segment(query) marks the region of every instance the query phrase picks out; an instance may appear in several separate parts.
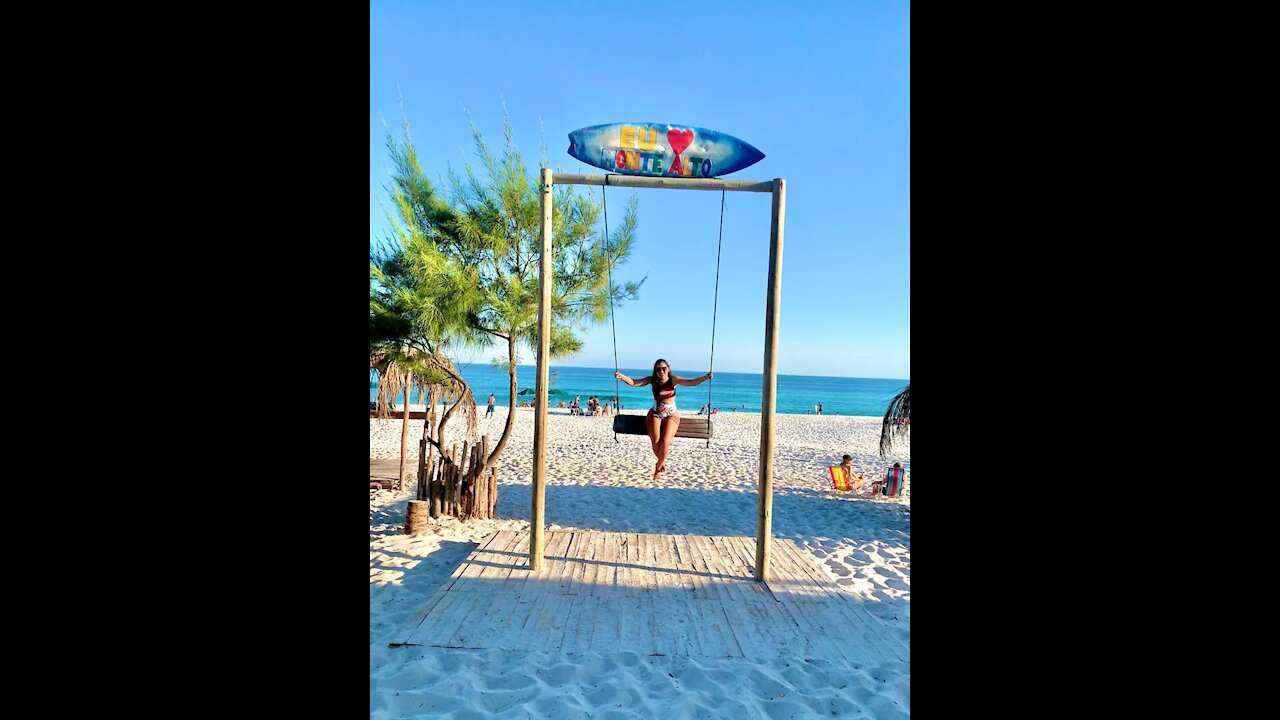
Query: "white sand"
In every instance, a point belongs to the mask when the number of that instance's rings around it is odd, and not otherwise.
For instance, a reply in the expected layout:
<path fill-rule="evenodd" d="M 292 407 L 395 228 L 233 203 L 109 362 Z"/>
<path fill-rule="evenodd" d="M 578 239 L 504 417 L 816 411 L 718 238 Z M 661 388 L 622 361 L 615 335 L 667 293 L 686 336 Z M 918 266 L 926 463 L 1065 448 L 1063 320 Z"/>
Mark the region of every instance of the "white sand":
<path fill-rule="evenodd" d="M 371 718 L 444 717 L 649 718 L 774 718 L 860 715 L 877 718 L 909 717 L 910 664 L 889 661 L 871 666 L 789 657 L 770 660 L 644 656 L 633 653 L 526 653 L 492 650 L 450 650 L 421 646 L 388 648 L 393 635 L 426 601 L 485 536 L 497 530 L 527 530 L 532 476 L 533 411 L 519 408 L 512 437 L 500 461 L 498 520 L 433 519 L 430 534 L 403 535 L 404 512 L 414 489 L 370 493 L 370 596 Z M 652 482 L 653 457 L 647 436 L 613 436 L 611 417 L 581 418 L 554 409 L 549 414 L 547 512 L 548 529 L 590 529 L 652 533 L 755 535 L 760 414 L 723 412 L 714 416 L 716 437 L 710 442 L 677 438 L 668 460 L 669 471 Z M 856 471 L 876 479 L 897 459 L 910 471 L 909 440 L 887 459 L 878 455 L 880 417 L 777 415 L 773 535 L 790 539 L 814 557 L 839 587 L 859 599 L 909 646 L 910 634 L 910 482 L 905 500 L 863 499 L 832 491 L 826 468 L 850 453 Z M 370 458 L 399 458 L 401 420 L 370 420 Z M 479 428 L 496 444 L 508 411 L 500 406 Z M 423 421 L 410 421 L 410 451 L 413 468 Z M 645 492 L 655 487 L 679 492 Z"/>

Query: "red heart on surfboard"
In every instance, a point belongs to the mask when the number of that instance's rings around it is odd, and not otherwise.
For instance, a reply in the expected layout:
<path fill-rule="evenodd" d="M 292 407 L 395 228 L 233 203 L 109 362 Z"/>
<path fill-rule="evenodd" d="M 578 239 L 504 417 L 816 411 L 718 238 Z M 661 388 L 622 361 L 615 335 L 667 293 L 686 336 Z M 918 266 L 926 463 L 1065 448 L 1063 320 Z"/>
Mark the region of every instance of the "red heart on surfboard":
<path fill-rule="evenodd" d="M 674 153 L 678 155 L 690 146 L 694 138 L 694 134 L 692 130 L 677 130 L 673 129 L 668 131 L 667 138 L 670 146 Z"/>

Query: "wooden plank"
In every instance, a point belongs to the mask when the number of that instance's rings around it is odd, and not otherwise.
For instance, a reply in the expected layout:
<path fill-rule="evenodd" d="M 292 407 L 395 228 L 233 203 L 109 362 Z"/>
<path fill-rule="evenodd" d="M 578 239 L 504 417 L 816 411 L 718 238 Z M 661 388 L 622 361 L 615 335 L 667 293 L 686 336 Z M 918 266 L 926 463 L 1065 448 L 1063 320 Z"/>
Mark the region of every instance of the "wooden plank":
<path fill-rule="evenodd" d="M 448 589 L 453 592 L 474 592 L 482 587 L 475 582 L 484 567 L 479 564 L 480 558 L 492 543 L 497 540 L 499 533 L 495 532 L 485 538 L 471 553 L 467 559 L 466 566 L 455 581 Z"/>
<path fill-rule="evenodd" d="M 788 555 L 795 572 L 807 581 L 801 585 L 810 596 L 832 598 L 843 602 L 849 599 L 825 573 L 822 569 L 815 565 L 816 559 L 800 549 L 790 541 L 781 541 L 778 553 Z"/>
<path fill-rule="evenodd" d="M 721 538 L 723 545 L 738 561 L 742 570 L 745 574 L 739 588 L 744 591 L 744 595 L 755 597 L 762 597 L 768 592 L 764 584 L 754 579 L 754 540 L 748 537 L 732 536 L 726 536 Z"/>
<path fill-rule="evenodd" d="M 509 574 L 512 568 L 512 558 L 508 555 L 520 537 L 513 531 L 500 531 L 494 540 L 483 553 L 481 570 L 473 579 L 481 581 L 482 586 L 488 586 L 485 591 L 493 591 L 496 581 Z"/>
<path fill-rule="evenodd" d="M 590 651 L 604 654 L 617 652 L 621 646 L 624 618 L 622 613 L 623 607 L 621 599 L 618 595 L 610 593 L 602 593 L 594 596 L 599 601 L 595 611 L 594 627 L 589 647 Z"/>
<path fill-rule="evenodd" d="M 539 572 L 538 586 L 542 592 L 559 592 L 559 581 L 566 568 L 565 560 L 569 545 L 572 541 L 575 533 L 570 531 L 556 531 L 547 533 L 547 540 L 544 569 Z"/>
<path fill-rule="evenodd" d="M 528 577 L 530 573 L 528 569 L 527 558 L 530 537 L 527 531 L 517 532 L 518 540 L 512 551 L 517 556 L 509 558 L 511 565 L 507 575 L 503 577 L 505 587 L 518 595 L 522 595 Z"/>
<path fill-rule="evenodd" d="M 795 543 L 789 540 L 784 540 L 777 543 L 779 554 L 787 556 L 796 575 L 805 581 L 799 585 L 810 595 L 822 595 L 837 598 L 840 594 L 831 580 L 822 569 L 815 565 L 815 559 L 805 551 L 800 549 Z"/>
<path fill-rule="evenodd" d="M 644 618 L 639 597 L 628 592 L 621 592 L 614 595 L 618 603 L 618 616 L 621 623 L 619 649 L 631 651 L 641 655 L 648 655 L 652 639 L 651 634 L 647 643 L 642 641 L 642 631 L 644 627 Z"/>
<path fill-rule="evenodd" d="M 773 562 L 771 575 L 767 585 L 777 600 L 795 600 L 802 597 L 805 592 L 801 586 L 810 582 L 803 575 L 802 569 L 794 565 L 793 557 L 782 549 L 786 541 L 775 538 L 773 546 Z"/>
<path fill-rule="evenodd" d="M 442 590 L 437 592 L 430 611 L 408 629 L 399 641 L 404 644 L 410 644 L 427 645 L 432 630 L 448 610 L 456 598 L 456 594 Z"/>
<path fill-rule="evenodd" d="M 685 547 L 686 561 L 694 579 L 694 592 L 688 593 L 690 597 L 699 600 L 710 597 L 718 597 L 716 578 L 710 577 L 710 570 L 698 549 L 698 539 L 691 536 L 681 536 L 681 542 Z"/>
<path fill-rule="evenodd" d="M 703 652 L 695 627 L 697 616 L 691 605 L 696 599 L 688 598 L 672 593 L 659 593 L 662 600 L 662 605 L 670 610 L 669 617 L 672 622 L 670 626 L 671 640 L 673 647 L 673 654 L 679 656 L 701 656 Z M 662 609 L 655 604 L 655 608 L 661 613 Z"/>
<path fill-rule="evenodd" d="M 657 576 L 659 587 L 668 592 L 675 590 L 681 585 L 675 571 L 678 567 L 678 561 L 675 549 L 675 536 L 671 534 L 660 534 L 655 536 L 655 553 L 657 569 Z"/>
<path fill-rule="evenodd" d="M 633 577 L 636 571 L 631 569 L 632 562 L 632 555 L 635 551 L 635 533 L 622 533 L 622 545 L 618 549 L 618 565 L 617 582 L 622 591 L 628 593 L 634 592 L 637 580 Z"/>
<path fill-rule="evenodd" d="M 613 595 L 616 588 L 616 574 L 618 567 L 619 535 L 615 533 L 601 533 L 595 557 L 599 565 L 597 571 L 596 586 L 591 593 L 603 595 Z"/>
<path fill-rule="evenodd" d="M 581 544 L 576 552 L 577 567 L 573 572 L 573 583 L 567 592 L 581 594 L 594 594 L 596 569 L 595 561 L 595 546 L 600 543 L 600 533 L 586 533 L 586 542 Z"/>
<path fill-rule="evenodd" d="M 444 647 L 457 629 L 474 601 L 478 596 L 473 593 L 450 592 L 446 600 L 442 600 L 433 614 L 419 627 L 420 644 Z"/>
<path fill-rule="evenodd" d="M 527 601 L 530 605 L 529 614 L 515 641 L 516 649 L 524 650 L 541 648 L 545 639 L 546 623 L 550 617 L 547 608 L 548 604 L 554 602 L 548 594 L 539 593 L 526 596 Z"/>
<path fill-rule="evenodd" d="M 797 566 L 792 555 L 786 551 L 786 540 L 775 538 L 773 546 L 773 572 L 768 584 L 775 597 L 781 600 L 795 600 L 803 598 L 806 594 L 814 591 L 805 587 L 812 583 L 801 567 Z"/>
<path fill-rule="evenodd" d="M 497 596 L 485 593 L 473 592 L 465 595 L 470 606 L 458 627 L 449 638 L 446 646 L 453 648 L 476 648 L 475 643 L 479 636 L 477 632 L 482 619 L 489 613 L 493 605 L 498 602 Z"/>
<path fill-rule="evenodd" d="M 591 594 L 580 594 L 575 601 L 575 607 L 578 611 L 576 625 L 573 629 L 573 641 L 565 643 L 565 652 L 589 652 L 592 648 L 592 642 L 596 624 L 599 618 L 598 611 L 600 603 L 600 596 Z"/>
<path fill-rule="evenodd" d="M 808 605 L 798 603 L 788 600 L 782 600 L 777 604 L 784 612 L 788 613 L 799 628 L 804 641 L 804 658 L 821 658 L 833 660 L 844 660 L 848 659 L 829 638 L 827 633 L 820 628 L 815 627 L 807 611 Z"/>
<path fill-rule="evenodd" d="M 714 546 L 706 536 L 693 536 L 694 552 L 700 555 L 708 573 L 712 576 L 712 580 L 715 596 L 721 602 L 733 602 L 733 597 L 729 585 L 732 581 L 732 577 L 721 561 L 719 549 Z"/>
<path fill-rule="evenodd" d="M 441 589 L 450 590 L 457 584 L 467 570 L 476 551 L 483 547 L 495 537 L 497 533 L 493 533 L 482 540 L 472 552 L 467 555 L 453 571 L 450 575 L 449 579 L 443 584 Z"/>
<path fill-rule="evenodd" d="M 882 653 L 876 651 L 874 642 L 861 621 L 850 617 L 846 612 L 848 606 L 835 603 L 822 604 L 812 603 L 805 606 L 806 610 L 814 616 L 814 622 L 830 629 L 829 637 L 838 644 L 844 655 L 854 664 L 871 664 L 887 658 L 881 657 Z"/>
<path fill-rule="evenodd" d="M 653 594 L 637 592 L 632 595 L 638 603 L 640 620 L 640 647 L 644 648 L 644 655 L 662 655 L 669 656 L 673 654 L 674 647 L 669 635 L 661 629 L 666 625 L 665 619 L 661 622 L 657 617 L 659 603 L 655 603 Z"/>
<path fill-rule="evenodd" d="M 680 601 L 686 602 L 690 612 L 691 622 L 690 628 L 697 641 L 698 649 L 696 654 L 705 657 L 725 657 L 728 651 L 720 634 L 721 627 L 717 624 L 714 628 L 710 619 L 711 615 L 708 611 L 708 605 L 719 604 L 718 598 L 713 594 L 707 598 L 701 599 L 680 597 Z"/>
<path fill-rule="evenodd" d="M 470 648 L 497 648 L 499 639 L 506 634 L 515 617 L 518 604 L 513 593 L 499 591 L 494 593 L 486 611 L 471 624 L 466 646 Z"/>
<path fill-rule="evenodd" d="M 395 631 L 391 645 L 408 644 L 408 639 L 422 623 L 436 605 L 445 597 L 446 591 L 442 589 L 435 592 L 422 607 L 421 607 Z"/>
<path fill-rule="evenodd" d="M 831 612 L 842 616 L 853 637 L 852 641 L 860 643 L 865 648 L 872 661 L 877 662 L 886 659 L 909 661 L 910 654 L 909 647 L 892 634 L 889 628 L 883 626 L 883 621 L 873 615 L 858 603 L 836 605 Z"/>
<path fill-rule="evenodd" d="M 581 564 L 575 561 L 581 552 L 581 548 L 588 540 L 589 532 L 579 531 L 574 531 L 571 539 L 565 550 L 563 563 L 555 574 L 556 582 L 556 591 L 565 594 L 578 594 L 577 586 L 580 581 L 582 569 Z"/>
<path fill-rule="evenodd" d="M 694 596 L 703 585 L 704 581 L 698 574 L 692 550 L 689 546 L 688 536 L 678 534 L 675 538 L 676 551 L 679 553 L 680 573 L 679 577 L 681 590 L 685 596 Z"/>
<path fill-rule="evenodd" d="M 655 591 L 660 589 L 655 571 L 657 562 L 654 546 L 654 536 L 650 534 L 638 534 L 640 557 L 639 566 L 645 588 L 651 591 Z"/>
<path fill-rule="evenodd" d="M 509 593 L 512 602 L 502 621 L 495 624 L 488 646 L 506 650 L 520 650 L 524 648 L 521 639 L 525 626 L 531 622 L 536 606 L 536 600 Z"/>
<path fill-rule="evenodd" d="M 568 612 L 568 602 L 571 598 L 564 594 L 545 592 L 539 594 L 538 618 L 534 619 L 534 627 L 525 646 L 533 651 L 545 651 L 549 644 L 553 647 L 559 648 L 559 638 L 564 638 L 564 612 Z M 553 634 L 559 635 L 555 643 L 548 643 L 548 637 Z"/>
<path fill-rule="evenodd" d="M 799 628 L 777 601 L 762 596 L 743 602 L 743 608 L 749 616 L 756 621 L 754 627 L 772 650 L 773 657 L 802 655 L 804 640 Z"/>
<path fill-rule="evenodd" d="M 720 641 L 724 648 L 727 657 L 745 657 L 746 653 L 743 649 L 734 627 L 734 620 L 725 609 L 727 604 L 721 602 L 708 604 L 704 616 L 711 629 L 719 634 Z M 732 602 L 728 605 L 738 605 Z"/>
<path fill-rule="evenodd" d="M 560 652 L 568 629 L 568 623 L 567 619 L 573 609 L 573 602 L 577 597 L 550 591 L 548 595 L 549 601 L 545 613 L 543 633 L 535 636 L 535 642 L 541 637 L 540 646 L 533 649 L 545 652 Z"/>
<path fill-rule="evenodd" d="M 747 613 L 744 599 L 731 602 L 721 603 L 717 610 L 725 616 L 726 632 L 732 636 L 743 657 L 761 659 L 776 657 L 776 653 L 768 645 L 757 626 L 757 622 Z"/>
<path fill-rule="evenodd" d="M 729 546 L 724 537 L 710 536 L 705 539 L 716 552 L 722 572 L 728 576 L 723 583 L 732 602 L 739 602 L 746 599 L 754 594 L 751 588 L 755 583 L 749 572 L 733 548 Z"/>
<path fill-rule="evenodd" d="M 560 621 L 566 626 L 558 648 L 553 649 L 563 653 L 578 652 L 577 646 L 579 637 L 582 631 L 583 621 L 582 617 L 586 609 L 586 596 L 578 594 L 565 596 L 569 603 L 567 611 Z"/>

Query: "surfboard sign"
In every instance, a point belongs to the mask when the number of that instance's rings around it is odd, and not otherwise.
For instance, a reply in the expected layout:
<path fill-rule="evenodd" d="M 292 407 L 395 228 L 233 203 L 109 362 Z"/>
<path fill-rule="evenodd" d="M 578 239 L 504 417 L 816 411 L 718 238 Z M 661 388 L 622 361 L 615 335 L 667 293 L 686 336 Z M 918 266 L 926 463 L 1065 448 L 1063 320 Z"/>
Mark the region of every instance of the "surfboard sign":
<path fill-rule="evenodd" d="M 616 123 L 593 126 L 570 132 L 568 154 L 585 163 L 613 173 L 643 176 L 705 178 L 718 177 L 744 169 L 764 158 L 764 153 L 748 143 L 730 135 L 692 126 L 655 123 Z"/>

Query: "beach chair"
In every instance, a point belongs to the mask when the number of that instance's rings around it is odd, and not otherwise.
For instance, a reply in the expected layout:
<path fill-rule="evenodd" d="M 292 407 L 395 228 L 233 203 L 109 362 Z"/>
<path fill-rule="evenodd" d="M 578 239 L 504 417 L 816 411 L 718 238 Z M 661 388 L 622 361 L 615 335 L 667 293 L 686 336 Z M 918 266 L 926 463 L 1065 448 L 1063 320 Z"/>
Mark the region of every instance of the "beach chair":
<path fill-rule="evenodd" d="M 831 477 L 833 489 L 841 491 L 848 491 L 852 489 L 851 477 L 848 476 L 842 466 L 832 466 L 828 468 Z"/>
<path fill-rule="evenodd" d="M 905 489 L 906 481 L 906 473 L 904 468 L 898 467 L 889 467 L 886 472 L 882 494 L 887 497 L 902 497 Z"/>

